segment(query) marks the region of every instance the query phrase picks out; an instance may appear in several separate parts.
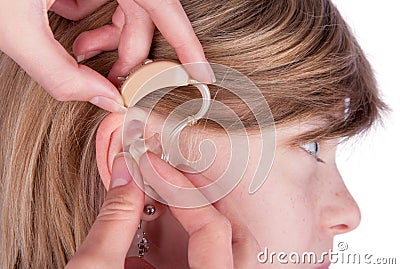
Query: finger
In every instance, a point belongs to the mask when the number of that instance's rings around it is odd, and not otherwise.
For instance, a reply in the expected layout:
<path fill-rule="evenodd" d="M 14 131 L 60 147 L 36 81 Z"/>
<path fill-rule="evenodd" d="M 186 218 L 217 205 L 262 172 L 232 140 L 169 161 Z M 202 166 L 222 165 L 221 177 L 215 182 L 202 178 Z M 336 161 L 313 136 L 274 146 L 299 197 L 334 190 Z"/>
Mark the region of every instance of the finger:
<path fill-rule="evenodd" d="M 246 220 L 243 219 L 238 210 L 232 196 L 228 195 L 213 204 L 217 210 L 227 217 L 231 224 L 232 230 L 232 236 L 233 252 L 235 269 L 256 268 L 258 264 L 255 254 L 259 252 L 261 249 L 256 238 L 255 238 L 246 224 Z M 213 181 L 199 173 L 183 173 L 196 187 L 208 185 Z M 187 167 L 185 171 L 189 171 Z M 217 184 L 214 188 L 218 188 Z"/>
<path fill-rule="evenodd" d="M 247 240 L 246 237 L 251 237 L 251 239 L 255 239 L 252 235 L 245 221 L 240 214 L 232 195 L 227 194 L 224 198 L 219 200 L 213 204 L 215 208 L 230 220 L 232 226 L 233 236 L 233 243 L 237 242 L 240 243 Z M 200 173 L 181 172 L 188 179 L 189 179 L 191 184 L 196 187 L 206 186 L 213 183 L 212 180 L 204 176 Z M 220 190 L 214 190 L 212 194 L 216 193 L 223 193 L 223 189 L 217 184 L 213 184 L 213 188 L 220 188 Z M 193 170 L 190 167 L 185 167 L 185 171 Z M 253 240 L 255 244 L 258 241 Z M 203 192 L 206 197 L 207 193 Z"/>
<path fill-rule="evenodd" d="M 154 32 L 154 25 L 149 16 L 142 8 L 133 1 L 129 0 L 120 0 L 119 3 L 125 18 L 125 23 L 122 30 L 119 42 L 118 51 L 118 59 L 112 68 L 109 74 L 109 78 L 114 84 L 118 83 L 117 77 L 125 76 L 136 66 L 143 62 L 148 56 Z"/>
<path fill-rule="evenodd" d="M 124 13 L 123 15 L 122 9 L 118 6 L 112 17 L 112 24 L 108 25 L 92 30 L 81 33 L 76 39 L 73 45 L 73 52 L 79 62 L 90 58 L 99 54 L 104 51 L 111 51 L 117 49 L 119 42 L 122 29 L 125 22 Z"/>
<path fill-rule="evenodd" d="M 222 195 L 226 193 L 218 184 L 214 184 L 212 190 L 207 191 L 207 189 L 200 189 L 202 193 L 206 197 L 210 197 L 213 201 L 216 194 L 221 194 L 220 196 L 225 198 L 219 200 L 212 205 L 228 219 L 232 228 L 232 235 L 233 253 L 235 268 L 256 268 L 258 265 L 254 255 L 259 252 L 260 248 L 258 243 L 248 227 L 245 219 L 243 219 L 232 196 L 228 195 Z M 204 176 L 200 173 L 195 173 L 195 171 L 189 167 L 182 165 L 181 169 L 187 172 L 181 172 L 187 179 L 183 182 L 175 181 L 175 184 L 181 184 L 177 186 L 189 188 L 190 187 L 202 187 L 214 183 L 212 180 Z M 175 174 L 171 174 L 165 177 L 173 177 Z M 174 173 L 172 169 L 170 173 Z M 160 180 L 156 181 L 160 183 Z"/>
<path fill-rule="evenodd" d="M 32 77 L 39 83 L 55 98 L 60 101 L 70 101 L 74 100 L 83 101 L 90 101 L 94 104 L 100 107 L 113 112 L 124 112 L 123 101 L 118 90 L 114 86 L 111 82 L 90 68 L 78 64 L 53 37 L 50 27 L 44 23 L 37 22 L 33 23 L 28 20 L 18 20 L 13 24 L 14 28 L 1 27 L 2 35 L 1 49 L 12 58 Z M 26 14 L 31 13 L 31 10 L 26 10 Z M 9 21 L 14 21 L 11 17 Z"/>
<path fill-rule="evenodd" d="M 65 18 L 72 20 L 79 20 L 94 12 L 97 9 L 109 1 L 107 0 L 56 0 L 49 10 L 51 10 Z"/>
<path fill-rule="evenodd" d="M 118 154 L 113 163 L 110 187 L 103 205 L 98 216 L 85 240 L 74 257 L 72 264 L 79 262 L 81 260 L 86 260 L 90 258 L 95 263 L 100 264 L 102 268 L 123 268 L 126 255 L 129 249 L 138 227 L 144 204 L 144 194 L 132 179 L 127 166 L 127 161 L 131 166 L 136 181 L 141 180 L 135 163 L 129 154 Z"/>
<path fill-rule="evenodd" d="M 135 0 L 143 9 L 147 11 L 153 21 L 161 33 L 175 50 L 182 64 L 191 63 L 207 63 L 207 61 L 203 50 L 201 44 L 196 36 L 189 20 L 179 1 L 180 0 L 159 0 L 155 1 L 139 0 Z M 194 66 L 193 70 L 188 70 L 192 76 L 200 82 L 211 83 L 215 81 L 215 77 L 211 67 L 207 64 L 200 64 Z"/>
<path fill-rule="evenodd" d="M 190 268 L 233 268 L 233 263 L 231 243 L 232 238 L 231 229 L 229 221 L 212 206 L 206 206 L 194 209 L 169 207 L 175 218 L 180 222 L 189 235 L 189 262 Z M 151 185 L 159 195 L 164 198 L 168 196 L 169 190 L 153 183 L 165 180 L 177 186 L 189 186 L 193 187 L 184 175 L 163 161 L 153 153 L 148 152 L 141 157 L 139 166 L 143 176 Z"/>

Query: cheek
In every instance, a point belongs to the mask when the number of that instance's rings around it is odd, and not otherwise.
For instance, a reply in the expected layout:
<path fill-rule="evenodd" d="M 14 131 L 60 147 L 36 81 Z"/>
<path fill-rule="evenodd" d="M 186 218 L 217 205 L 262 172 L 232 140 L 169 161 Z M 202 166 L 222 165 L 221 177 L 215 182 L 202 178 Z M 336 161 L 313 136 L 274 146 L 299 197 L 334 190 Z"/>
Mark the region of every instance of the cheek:
<path fill-rule="evenodd" d="M 288 155 L 283 152 L 277 151 L 276 158 L 269 176 L 264 184 L 259 191 L 252 195 L 247 194 L 248 185 L 250 180 L 246 178 L 231 195 L 238 201 L 240 201 L 240 209 L 250 228 L 257 239 L 261 247 L 267 247 L 279 251 L 286 250 L 307 249 L 315 236 L 313 231 L 316 226 L 315 219 L 315 208 L 313 194 L 313 186 L 312 182 L 313 174 L 313 166 L 308 168 L 303 165 L 308 161 L 291 161 Z"/>
<path fill-rule="evenodd" d="M 287 250 L 299 250 L 309 249 L 315 237 L 316 217 L 313 177 L 314 179 L 315 161 L 299 151 L 277 149 L 274 162 L 269 176 L 261 188 L 255 194 L 251 195 L 247 192 L 257 167 L 257 162 L 252 161 L 251 157 L 257 155 L 258 147 L 250 148 L 250 160 L 244 178 L 227 198 L 233 203 L 240 201 L 236 206 L 239 210 L 243 218 L 258 241 L 261 247 L 268 247 L 272 250 L 280 251 Z M 225 172 L 230 160 L 230 144 L 224 139 L 214 139 L 218 154 L 211 167 L 202 174 L 213 180 L 218 179 Z"/>
<path fill-rule="evenodd" d="M 228 168 L 232 170 L 232 162 L 237 161 L 232 156 L 231 147 L 231 143 L 226 133 L 221 131 L 214 135 L 206 135 L 198 134 L 194 136 L 189 129 L 189 131 L 184 130 L 182 137 L 184 138 L 179 140 L 180 146 L 179 144 L 180 153 L 183 159 L 188 162 L 184 164 L 191 166 L 196 171 L 200 172 L 210 180 L 215 181 L 221 178 L 226 172 Z M 240 158 L 238 158 L 240 163 Z"/>

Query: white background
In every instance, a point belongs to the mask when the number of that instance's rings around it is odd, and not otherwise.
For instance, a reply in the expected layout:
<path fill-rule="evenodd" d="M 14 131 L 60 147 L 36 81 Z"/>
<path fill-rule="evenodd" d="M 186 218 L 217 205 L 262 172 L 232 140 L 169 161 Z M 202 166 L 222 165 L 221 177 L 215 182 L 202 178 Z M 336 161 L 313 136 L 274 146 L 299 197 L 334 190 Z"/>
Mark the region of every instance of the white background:
<path fill-rule="evenodd" d="M 366 264 L 358 265 L 332 264 L 329 268 L 342 269 L 354 268 L 373 269 L 379 268 L 390 269 L 400 268 L 400 169 L 400 74 L 399 70 L 400 58 L 399 54 L 400 44 L 400 1 L 394 0 L 389 1 L 355 0 L 333 0 L 353 31 L 374 69 L 380 89 L 387 104 L 391 107 L 392 111 L 385 119 L 385 126 L 376 128 L 361 142 L 345 145 L 338 150 L 338 165 L 346 184 L 361 209 L 362 217 L 360 226 L 355 230 L 347 234 L 335 237 L 335 247 L 341 241 L 347 243 L 348 249 L 345 253 L 373 254 L 373 257 L 397 257 L 397 265 L 388 265 Z"/>

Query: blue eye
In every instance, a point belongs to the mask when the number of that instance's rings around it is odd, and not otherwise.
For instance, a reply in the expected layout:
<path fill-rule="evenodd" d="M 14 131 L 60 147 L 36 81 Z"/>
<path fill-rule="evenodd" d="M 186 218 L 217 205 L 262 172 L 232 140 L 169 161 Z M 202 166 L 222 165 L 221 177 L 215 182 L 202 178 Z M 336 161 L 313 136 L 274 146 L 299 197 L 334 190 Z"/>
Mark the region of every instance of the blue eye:
<path fill-rule="evenodd" d="M 305 144 L 301 145 L 301 147 L 315 158 L 318 159 L 317 155 L 320 147 L 318 142 L 312 142 Z"/>

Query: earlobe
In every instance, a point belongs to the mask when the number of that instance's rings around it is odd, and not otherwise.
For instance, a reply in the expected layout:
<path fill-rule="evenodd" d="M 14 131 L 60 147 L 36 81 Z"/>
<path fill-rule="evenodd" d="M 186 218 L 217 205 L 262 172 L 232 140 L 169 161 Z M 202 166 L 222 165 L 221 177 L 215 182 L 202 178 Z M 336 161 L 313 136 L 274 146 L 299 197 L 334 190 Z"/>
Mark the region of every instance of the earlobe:
<path fill-rule="evenodd" d="M 101 123 L 98 129 L 96 137 L 96 157 L 98 169 L 102 180 L 104 185 L 107 190 L 109 186 L 111 175 L 112 162 L 115 155 L 122 152 L 122 127 L 124 119 L 124 115 L 117 113 L 112 113 L 107 115 Z"/>

